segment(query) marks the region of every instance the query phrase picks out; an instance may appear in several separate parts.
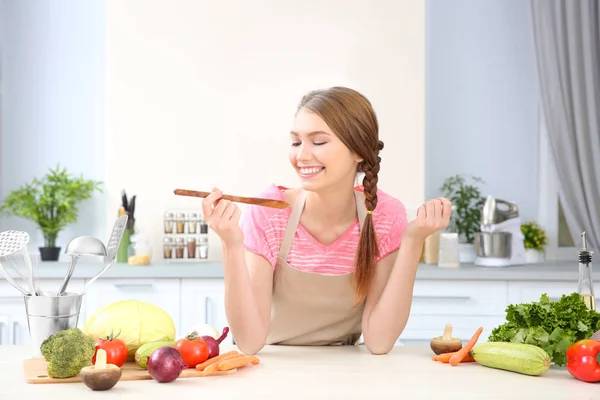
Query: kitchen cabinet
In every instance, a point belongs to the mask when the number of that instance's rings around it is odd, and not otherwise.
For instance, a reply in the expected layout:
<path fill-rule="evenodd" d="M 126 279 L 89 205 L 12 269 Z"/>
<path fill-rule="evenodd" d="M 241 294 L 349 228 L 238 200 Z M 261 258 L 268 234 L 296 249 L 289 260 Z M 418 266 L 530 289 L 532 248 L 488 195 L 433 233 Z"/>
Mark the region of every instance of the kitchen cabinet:
<path fill-rule="evenodd" d="M 410 315 L 405 329 L 397 343 L 405 346 L 428 345 L 431 338 L 442 335 L 444 326 L 449 323 L 453 325 L 453 336 L 466 342 L 480 325 L 485 327 L 479 341 L 486 341 L 493 328 L 505 322 L 505 310 L 508 305 L 535 301 L 539 300 L 542 293 L 548 293 L 551 300 L 558 300 L 561 295 L 577 292 L 577 271 L 573 272 L 571 266 L 541 265 L 526 270 L 506 269 L 502 271 L 467 267 L 454 271 L 431 269 L 426 277 L 416 278 Z M 176 326 L 178 338 L 186 335 L 198 325 L 210 324 L 220 331 L 228 325 L 224 303 L 224 285 L 220 265 L 211 266 L 203 264 L 201 271 L 186 265 L 165 264 L 146 270 L 142 267 L 119 266 L 114 273 L 127 275 L 122 277 L 108 274 L 97 280 L 89 287 L 83 299 L 78 326 L 82 327 L 88 317 L 99 308 L 120 300 L 135 299 L 151 303 L 161 308 L 171 316 Z M 27 321 L 22 294 L 0 278 L 0 344 L 28 344 L 29 339 Z M 51 277 L 40 279 L 40 286 L 47 291 L 56 291 L 62 281 L 49 265 L 47 274 L 56 274 Z M 69 291 L 81 292 L 88 277 L 72 279 L 68 287 Z M 89 276 L 97 274 L 97 266 L 90 266 Z M 230 344 L 234 343 L 231 333 L 223 343 Z M 78 272 L 86 271 L 86 266 L 82 265 Z M 600 281 L 596 280 L 595 287 L 600 287 Z"/>
<path fill-rule="evenodd" d="M 23 301 L 19 298 L 9 298 L 3 297 L 0 306 L 0 344 L 5 345 L 29 345 L 29 335 L 27 321 L 24 311 L 24 306 L 18 303 Z"/>
<path fill-rule="evenodd" d="M 143 279 L 98 279 L 88 288 L 84 297 L 85 310 L 81 310 L 84 315 L 80 316 L 80 320 L 84 320 L 97 310 L 109 304 L 119 301 L 134 299 L 154 304 L 162 309 L 171 316 L 178 333 L 181 329 L 180 306 L 181 297 L 180 292 L 180 279 L 171 279 L 145 278 Z"/>
<path fill-rule="evenodd" d="M 208 324 L 214 327 L 221 332 L 224 327 L 228 325 L 224 303 L 224 283 L 222 279 L 186 279 L 182 281 L 181 291 L 182 305 L 182 326 L 181 335 L 185 335 L 190 332 L 197 326 L 204 324 Z M 223 342 L 226 344 L 233 344 L 231 332 Z"/>
<path fill-rule="evenodd" d="M 0 344 L 5 345 L 27 345 L 29 342 L 29 335 L 24 300 L 20 292 L 15 289 L 6 282 L 0 282 Z"/>
<path fill-rule="evenodd" d="M 450 282 L 441 280 L 417 280 L 414 287 L 411 311 L 407 324 L 397 343 L 403 345 L 428 345 L 431 338 L 442 335 L 446 324 L 453 324 L 453 336 L 460 339 L 464 342 L 468 341 L 478 327 L 483 326 L 490 329 L 504 321 L 504 311 L 506 307 L 508 285 L 507 281 L 466 281 L 454 280 Z M 487 335 L 482 335 L 480 341 L 485 341 Z"/>
<path fill-rule="evenodd" d="M 547 293 L 551 301 L 556 301 L 560 299 L 563 294 L 570 294 L 578 290 L 578 281 L 564 282 L 541 282 L 519 281 L 509 282 L 508 302 L 511 304 L 522 303 L 526 303 L 534 301 L 539 301 L 542 293 Z M 594 281 L 594 287 L 599 289 L 595 291 L 596 304 L 599 304 L 600 296 L 598 292 L 600 289 L 600 281 Z"/>

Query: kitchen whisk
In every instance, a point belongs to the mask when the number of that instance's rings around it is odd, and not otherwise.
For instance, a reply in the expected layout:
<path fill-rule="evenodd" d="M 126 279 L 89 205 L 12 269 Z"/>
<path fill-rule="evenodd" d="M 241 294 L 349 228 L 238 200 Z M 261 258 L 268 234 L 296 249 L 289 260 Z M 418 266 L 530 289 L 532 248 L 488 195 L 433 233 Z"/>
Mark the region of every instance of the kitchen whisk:
<path fill-rule="evenodd" d="M 0 271 L 10 284 L 25 295 L 37 296 L 37 291 L 35 287 L 33 267 L 31 259 L 26 247 L 29 241 L 29 236 L 28 232 L 10 230 L 8 231 L 0 232 Z M 13 275 L 20 281 L 25 282 L 23 286 L 16 282 Z M 24 286 L 29 288 L 29 290 L 24 289 Z"/>
<path fill-rule="evenodd" d="M 27 247 L 20 250 L 5 257 L 2 265 L 9 275 L 20 278 L 24 283 L 24 287 L 29 287 L 28 294 L 32 296 L 38 296 L 42 295 L 39 283 L 38 267 L 39 263 L 39 253 L 27 252 Z"/>

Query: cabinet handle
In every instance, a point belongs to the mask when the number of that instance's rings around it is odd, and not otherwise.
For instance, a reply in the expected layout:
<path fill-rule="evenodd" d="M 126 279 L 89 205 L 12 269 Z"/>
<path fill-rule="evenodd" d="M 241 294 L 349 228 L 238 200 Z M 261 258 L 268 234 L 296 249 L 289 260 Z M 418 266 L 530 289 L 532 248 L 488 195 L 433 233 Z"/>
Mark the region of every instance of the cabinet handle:
<path fill-rule="evenodd" d="M 152 290 L 153 288 L 153 284 L 114 284 L 115 287 L 119 290 L 128 290 L 126 289 L 133 290 Z"/>
<path fill-rule="evenodd" d="M 415 295 L 414 297 L 415 299 L 436 300 L 450 300 L 448 301 L 455 300 L 460 300 L 465 301 L 471 299 L 471 297 L 469 296 L 427 296 Z"/>
<path fill-rule="evenodd" d="M 3 343 L 3 332 L 4 322 L 1 322 L 0 320 L 0 345 L 4 344 Z"/>
<path fill-rule="evenodd" d="M 212 326 L 211 320 L 213 319 L 211 318 L 209 318 L 210 306 L 211 298 L 207 296 L 205 298 L 205 324 L 211 325 Z"/>
<path fill-rule="evenodd" d="M 13 337 L 12 340 L 12 344 L 15 345 L 17 344 L 17 338 L 18 322 L 14 321 L 13 320 L 12 333 Z"/>

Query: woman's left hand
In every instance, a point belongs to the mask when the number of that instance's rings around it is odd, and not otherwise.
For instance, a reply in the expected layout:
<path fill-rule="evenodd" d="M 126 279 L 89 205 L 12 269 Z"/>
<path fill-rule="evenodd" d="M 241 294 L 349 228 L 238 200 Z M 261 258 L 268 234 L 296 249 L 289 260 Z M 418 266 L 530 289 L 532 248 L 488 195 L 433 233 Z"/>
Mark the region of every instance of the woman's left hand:
<path fill-rule="evenodd" d="M 415 239 L 424 241 L 429 236 L 434 233 L 447 227 L 450 219 L 452 209 L 452 205 L 450 201 L 443 197 L 430 200 L 418 208 L 416 218 L 408 225 L 404 233 L 405 237 L 407 235 Z"/>

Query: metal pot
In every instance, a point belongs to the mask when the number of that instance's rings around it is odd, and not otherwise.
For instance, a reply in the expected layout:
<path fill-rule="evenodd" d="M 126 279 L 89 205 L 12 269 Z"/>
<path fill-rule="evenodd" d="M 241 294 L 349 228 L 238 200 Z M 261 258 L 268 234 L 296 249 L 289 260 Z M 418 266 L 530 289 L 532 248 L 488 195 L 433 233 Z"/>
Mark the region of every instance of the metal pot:
<path fill-rule="evenodd" d="M 476 232 L 474 235 L 474 241 L 477 257 L 493 258 L 511 258 L 511 248 L 512 234 L 509 232 Z"/>

